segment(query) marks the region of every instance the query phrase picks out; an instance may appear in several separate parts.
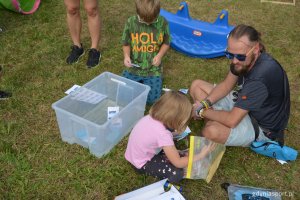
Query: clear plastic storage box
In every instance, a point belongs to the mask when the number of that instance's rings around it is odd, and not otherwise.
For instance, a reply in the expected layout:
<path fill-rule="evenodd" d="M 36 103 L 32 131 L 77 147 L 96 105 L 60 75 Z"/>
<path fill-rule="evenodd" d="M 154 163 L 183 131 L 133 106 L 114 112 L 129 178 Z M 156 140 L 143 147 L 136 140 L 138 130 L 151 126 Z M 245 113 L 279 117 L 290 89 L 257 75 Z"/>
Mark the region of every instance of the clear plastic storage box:
<path fill-rule="evenodd" d="M 129 133 L 131 129 L 135 124 L 144 114 L 147 97 L 150 87 L 111 73 L 109 72 L 104 72 L 75 91 L 72 92 L 60 100 L 52 104 L 52 108 L 55 110 L 62 140 L 71 144 L 76 143 L 86 148 L 89 148 L 90 152 L 96 156 L 99 157 L 109 152 L 123 137 Z M 119 107 L 119 112 L 112 117 L 113 118 L 108 117 L 109 114 L 108 107 Z"/>

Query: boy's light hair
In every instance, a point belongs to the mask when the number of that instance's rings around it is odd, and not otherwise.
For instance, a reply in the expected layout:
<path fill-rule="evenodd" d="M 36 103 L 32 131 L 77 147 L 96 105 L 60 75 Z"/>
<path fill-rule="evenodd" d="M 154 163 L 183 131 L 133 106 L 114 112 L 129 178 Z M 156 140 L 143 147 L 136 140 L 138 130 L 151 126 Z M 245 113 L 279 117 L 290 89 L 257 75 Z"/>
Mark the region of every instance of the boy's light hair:
<path fill-rule="evenodd" d="M 139 16 L 144 22 L 148 23 L 152 23 L 158 17 L 160 10 L 160 0 L 135 0 L 136 7 L 136 11 Z"/>
<path fill-rule="evenodd" d="M 151 107 L 149 113 L 151 117 L 163 123 L 167 128 L 176 130 L 178 133 L 182 133 L 186 128 L 189 120 L 191 117 L 192 109 L 192 105 L 189 100 L 184 94 L 180 92 L 170 91 L 161 96 L 159 100 Z"/>

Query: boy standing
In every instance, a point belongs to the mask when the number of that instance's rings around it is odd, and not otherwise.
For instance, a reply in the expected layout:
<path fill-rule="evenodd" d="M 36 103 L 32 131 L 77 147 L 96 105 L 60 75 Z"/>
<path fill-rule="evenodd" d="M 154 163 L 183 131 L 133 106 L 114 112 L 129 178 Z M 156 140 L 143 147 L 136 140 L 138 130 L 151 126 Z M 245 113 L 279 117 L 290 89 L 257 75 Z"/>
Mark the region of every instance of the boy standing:
<path fill-rule="evenodd" d="M 170 36 L 168 23 L 163 17 L 159 15 L 160 9 L 160 0 L 135 0 L 137 15 L 133 16 L 128 19 L 123 32 L 122 38 L 124 58 L 124 65 L 129 68 L 123 71 L 123 76 L 127 78 L 150 86 L 151 88 L 148 96 L 147 103 L 152 104 L 161 96 L 162 82 L 162 71 L 161 60 L 169 48 L 170 44 Z"/>

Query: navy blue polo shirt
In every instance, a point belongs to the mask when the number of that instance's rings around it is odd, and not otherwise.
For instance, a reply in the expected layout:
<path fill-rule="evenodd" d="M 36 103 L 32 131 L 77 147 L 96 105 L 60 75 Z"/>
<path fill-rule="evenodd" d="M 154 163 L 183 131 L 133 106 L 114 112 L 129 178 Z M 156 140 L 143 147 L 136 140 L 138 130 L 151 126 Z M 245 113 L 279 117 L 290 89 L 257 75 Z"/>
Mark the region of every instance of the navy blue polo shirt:
<path fill-rule="evenodd" d="M 245 75 L 240 77 L 238 82 L 243 84 L 239 91 L 237 100 L 234 106 L 249 111 L 249 115 L 255 119 L 258 123 L 260 127 L 267 130 L 274 131 L 278 131 L 282 130 L 286 128 L 289 117 L 290 109 L 290 101 L 289 86 L 286 74 L 279 63 L 269 55 L 263 52 L 258 58 L 252 69 Z"/>

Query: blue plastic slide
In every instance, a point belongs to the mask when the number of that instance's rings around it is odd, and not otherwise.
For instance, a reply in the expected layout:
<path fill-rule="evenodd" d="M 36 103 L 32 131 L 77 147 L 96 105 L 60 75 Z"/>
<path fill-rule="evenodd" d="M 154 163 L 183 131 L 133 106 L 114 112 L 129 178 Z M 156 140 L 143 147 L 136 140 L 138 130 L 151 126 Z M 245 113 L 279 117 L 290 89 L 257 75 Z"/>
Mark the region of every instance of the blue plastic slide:
<path fill-rule="evenodd" d="M 187 55 L 192 57 L 205 58 L 212 58 L 226 55 L 225 54 L 225 50 L 227 46 L 227 37 L 230 31 L 235 27 L 228 25 L 228 13 L 225 9 L 219 14 L 215 22 L 211 23 L 205 22 L 191 18 L 189 14 L 188 6 L 186 2 L 181 2 L 180 7 L 176 14 L 171 13 L 161 9 L 160 13 L 169 23 L 170 31 L 172 40 L 171 43 L 171 47 L 180 52 Z"/>

